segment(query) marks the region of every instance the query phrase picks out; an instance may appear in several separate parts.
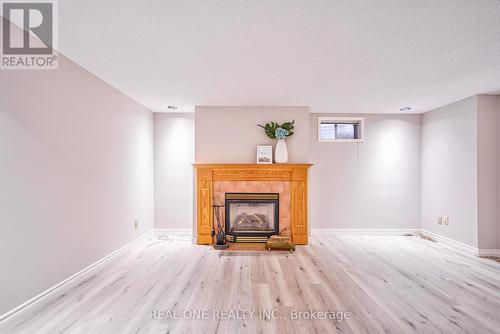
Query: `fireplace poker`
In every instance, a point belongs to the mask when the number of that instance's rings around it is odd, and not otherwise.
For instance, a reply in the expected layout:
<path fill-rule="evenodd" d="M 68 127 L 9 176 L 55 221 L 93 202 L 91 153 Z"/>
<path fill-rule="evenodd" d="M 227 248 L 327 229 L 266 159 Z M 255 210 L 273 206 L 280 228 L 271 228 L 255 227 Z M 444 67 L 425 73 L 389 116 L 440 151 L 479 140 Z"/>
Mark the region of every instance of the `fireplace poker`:
<path fill-rule="evenodd" d="M 214 204 L 212 206 L 214 210 L 214 215 L 216 216 L 217 226 L 217 232 L 216 234 L 214 223 L 213 223 L 212 227 L 211 236 L 213 237 L 215 236 L 216 241 L 214 245 L 215 250 L 216 249 L 225 249 L 229 247 L 226 240 L 226 236 L 221 224 L 220 217 L 220 213 L 219 209 L 223 207 L 224 207 L 224 205 L 220 205 Z"/>

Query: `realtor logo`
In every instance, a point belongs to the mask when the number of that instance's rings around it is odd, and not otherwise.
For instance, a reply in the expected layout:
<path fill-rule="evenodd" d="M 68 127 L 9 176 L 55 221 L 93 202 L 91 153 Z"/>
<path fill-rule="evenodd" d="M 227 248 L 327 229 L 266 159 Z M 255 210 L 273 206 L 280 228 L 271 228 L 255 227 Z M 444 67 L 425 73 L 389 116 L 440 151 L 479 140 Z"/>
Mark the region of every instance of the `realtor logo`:
<path fill-rule="evenodd" d="M 1 64 L 0 68 L 5 69 L 57 69 L 57 36 L 56 3 L 52 0 L 46 0 L 42 1 L 34 0 L 29 1 L 17 0 L 1 0 L 2 29 L 2 45 Z"/>

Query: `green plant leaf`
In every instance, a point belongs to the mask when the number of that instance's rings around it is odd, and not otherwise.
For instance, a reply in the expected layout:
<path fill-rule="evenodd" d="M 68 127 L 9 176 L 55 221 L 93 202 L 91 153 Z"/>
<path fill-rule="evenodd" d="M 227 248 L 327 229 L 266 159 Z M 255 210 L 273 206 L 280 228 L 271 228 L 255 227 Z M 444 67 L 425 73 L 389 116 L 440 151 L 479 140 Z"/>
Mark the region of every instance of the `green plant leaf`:
<path fill-rule="evenodd" d="M 268 137 L 272 139 L 276 139 L 276 137 L 275 133 L 278 128 L 282 128 L 288 131 L 289 133 L 286 137 L 293 135 L 294 126 L 295 120 L 294 120 L 290 122 L 286 122 L 282 124 L 281 125 L 275 122 L 270 122 L 263 125 L 258 124 L 259 127 L 264 128 L 265 132 Z"/>
<path fill-rule="evenodd" d="M 271 123 L 267 123 L 265 127 L 265 132 L 268 137 L 272 139 L 275 139 L 275 130 L 277 126 L 277 124 L 273 122 L 269 122 Z"/>

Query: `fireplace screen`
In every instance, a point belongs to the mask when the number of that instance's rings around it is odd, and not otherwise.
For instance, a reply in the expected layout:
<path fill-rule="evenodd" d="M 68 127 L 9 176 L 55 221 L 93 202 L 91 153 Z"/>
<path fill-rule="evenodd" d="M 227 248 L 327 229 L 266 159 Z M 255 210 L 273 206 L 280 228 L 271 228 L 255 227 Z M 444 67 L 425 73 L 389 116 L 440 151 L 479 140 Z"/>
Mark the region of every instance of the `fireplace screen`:
<path fill-rule="evenodd" d="M 240 194 L 230 193 L 226 193 L 225 218 L 226 234 L 231 235 L 244 235 L 267 236 L 279 233 L 279 194 L 256 194 L 244 193 Z"/>

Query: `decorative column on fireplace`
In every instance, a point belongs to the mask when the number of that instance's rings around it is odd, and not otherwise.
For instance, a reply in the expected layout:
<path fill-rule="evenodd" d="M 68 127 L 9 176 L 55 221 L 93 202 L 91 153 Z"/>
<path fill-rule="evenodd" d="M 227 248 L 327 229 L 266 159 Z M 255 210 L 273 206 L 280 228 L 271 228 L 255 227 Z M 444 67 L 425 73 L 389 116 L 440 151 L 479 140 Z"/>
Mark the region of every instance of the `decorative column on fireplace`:
<path fill-rule="evenodd" d="M 269 236 L 279 234 L 279 194 L 275 193 L 225 193 L 225 230 L 228 241 L 239 242 L 266 242 Z"/>

